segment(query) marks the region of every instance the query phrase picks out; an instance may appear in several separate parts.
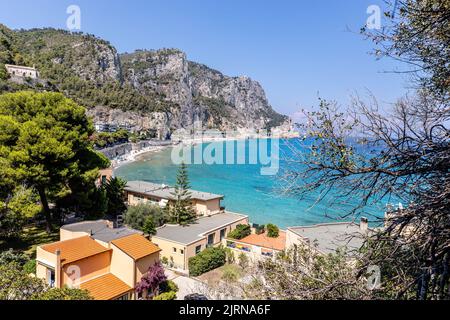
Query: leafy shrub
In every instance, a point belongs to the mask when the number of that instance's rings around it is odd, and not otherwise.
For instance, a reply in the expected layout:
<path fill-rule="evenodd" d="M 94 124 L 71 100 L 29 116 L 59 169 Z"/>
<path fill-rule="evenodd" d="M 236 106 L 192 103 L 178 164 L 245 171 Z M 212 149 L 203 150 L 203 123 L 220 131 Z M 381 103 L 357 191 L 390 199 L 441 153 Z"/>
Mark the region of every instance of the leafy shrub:
<path fill-rule="evenodd" d="M 263 234 L 265 231 L 265 225 L 258 225 L 255 229 L 255 233 L 258 235 Z"/>
<path fill-rule="evenodd" d="M 226 254 L 226 262 L 229 264 L 233 264 L 235 261 L 235 256 L 233 250 L 232 251 L 229 247 L 225 248 Z"/>
<path fill-rule="evenodd" d="M 223 267 L 221 279 L 227 282 L 236 282 L 240 276 L 240 273 L 237 266 L 235 265 L 227 265 Z"/>
<path fill-rule="evenodd" d="M 47 288 L 47 287 L 44 281 L 35 277 L 31 277 L 23 270 L 21 266 L 13 262 L 8 264 L 0 264 L 0 300 L 28 300 L 33 298 L 34 296 L 42 294 Z"/>
<path fill-rule="evenodd" d="M 77 289 L 64 287 L 65 288 L 52 288 L 42 293 L 36 295 L 31 298 L 34 300 L 93 300 L 88 291 L 86 290 Z"/>
<path fill-rule="evenodd" d="M 230 282 L 236 282 L 238 278 L 238 277 L 237 273 L 233 270 L 229 269 L 223 271 L 221 279 L 229 283 Z"/>
<path fill-rule="evenodd" d="M 247 268 L 249 263 L 249 259 L 247 255 L 246 254 L 242 252 L 238 257 L 238 262 L 239 266 L 243 269 Z"/>
<path fill-rule="evenodd" d="M 156 233 L 156 228 L 154 220 L 155 219 L 151 216 L 147 216 L 149 217 L 146 217 L 142 230 L 145 233 L 149 235 L 155 235 Z"/>
<path fill-rule="evenodd" d="M 249 225 L 240 224 L 236 226 L 236 229 L 235 229 L 228 234 L 228 237 L 234 239 L 239 240 L 251 234 L 251 229 Z"/>
<path fill-rule="evenodd" d="M 125 143 L 129 141 L 129 138 L 131 134 L 127 131 L 123 129 L 119 129 L 118 131 L 114 132 L 101 132 L 93 134 L 92 138 L 91 139 L 94 144 L 97 148 L 102 148 L 106 147 L 111 146 L 118 143 Z"/>
<path fill-rule="evenodd" d="M 189 269 L 190 275 L 194 276 L 198 276 L 204 273 L 217 268 L 225 264 L 226 260 L 226 252 L 224 248 L 220 247 L 212 247 L 204 250 L 195 256 L 189 259 Z"/>
<path fill-rule="evenodd" d="M 8 74 L 4 64 L 0 64 L 0 79 L 4 80 L 8 79 Z"/>
<path fill-rule="evenodd" d="M 108 207 L 107 212 L 111 216 L 115 217 L 124 213 L 127 208 L 123 202 L 125 192 L 124 192 L 127 182 L 123 179 L 116 177 L 112 177 L 104 186 L 106 193 Z"/>
<path fill-rule="evenodd" d="M 39 199 L 36 191 L 21 185 L 5 193 L 0 202 L 0 238 L 12 239 L 16 239 L 20 238 L 23 228 L 29 219 L 34 217 L 41 211 L 41 207 L 38 203 Z M 4 121 L 3 118 L 0 122 Z M 4 129 L 0 129 L 1 132 Z"/>
<path fill-rule="evenodd" d="M 161 208 L 155 205 L 147 204 L 137 204 L 139 205 L 129 207 L 124 215 L 124 220 L 125 224 L 126 224 L 132 228 L 143 231 L 145 232 L 144 227 L 147 221 L 147 228 L 150 227 L 149 222 L 146 220 L 150 217 L 153 221 L 155 227 L 163 225 L 165 220 L 164 221 L 163 214 Z M 148 231 L 152 231 L 149 228 Z"/>
<path fill-rule="evenodd" d="M 168 292 L 165 292 L 158 295 L 153 298 L 153 300 L 175 300 L 177 296 L 176 297 L 176 292 L 172 291 Z"/>
<path fill-rule="evenodd" d="M 23 270 L 28 274 L 35 274 L 36 272 L 36 260 L 33 259 L 28 261 L 23 265 Z"/>
<path fill-rule="evenodd" d="M 276 225 L 272 224 L 267 224 L 267 236 L 273 238 L 277 238 L 279 235 L 279 229 Z"/>
<path fill-rule="evenodd" d="M 174 292 L 178 292 L 179 289 L 176 283 L 171 280 L 168 280 L 160 284 L 159 289 L 161 293 L 165 293 L 173 291 Z"/>
<path fill-rule="evenodd" d="M 6 265 L 12 263 L 14 263 L 20 266 L 24 266 L 29 260 L 29 256 L 25 254 L 16 252 L 13 251 L 13 249 L 9 249 L 0 253 L 0 265 Z"/>

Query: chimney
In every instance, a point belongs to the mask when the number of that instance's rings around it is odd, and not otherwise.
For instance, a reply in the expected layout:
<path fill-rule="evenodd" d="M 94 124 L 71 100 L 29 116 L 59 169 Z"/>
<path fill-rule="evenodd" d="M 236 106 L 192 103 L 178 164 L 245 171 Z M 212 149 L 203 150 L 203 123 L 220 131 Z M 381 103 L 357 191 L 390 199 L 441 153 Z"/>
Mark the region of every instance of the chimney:
<path fill-rule="evenodd" d="M 55 251 L 56 258 L 55 273 L 55 285 L 54 283 L 55 288 L 60 288 L 61 286 L 61 252 L 59 249 Z"/>
<path fill-rule="evenodd" d="M 107 220 L 106 219 L 106 224 L 109 229 L 114 229 L 114 222 Z"/>
<path fill-rule="evenodd" d="M 361 217 L 360 224 L 360 231 L 365 234 L 368 232 L 368 219 L 365 217 Z"/>

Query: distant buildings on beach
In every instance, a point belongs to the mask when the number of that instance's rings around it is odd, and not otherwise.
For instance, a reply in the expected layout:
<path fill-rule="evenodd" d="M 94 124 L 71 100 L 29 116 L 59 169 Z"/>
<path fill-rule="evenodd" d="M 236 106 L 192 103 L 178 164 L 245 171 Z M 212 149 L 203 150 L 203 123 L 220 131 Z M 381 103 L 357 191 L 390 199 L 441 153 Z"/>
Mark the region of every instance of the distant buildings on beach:
<path fill-rule="evenodd" d="M 95 122 L 94 125 L 96 131 L 99 132 L 110 132 L 108 133 L 116 132 L 121 129 L 128 131 L 132 131 L 133 127 L 131 125 L 127 124 L 118 124 L 102 122 Z"/>

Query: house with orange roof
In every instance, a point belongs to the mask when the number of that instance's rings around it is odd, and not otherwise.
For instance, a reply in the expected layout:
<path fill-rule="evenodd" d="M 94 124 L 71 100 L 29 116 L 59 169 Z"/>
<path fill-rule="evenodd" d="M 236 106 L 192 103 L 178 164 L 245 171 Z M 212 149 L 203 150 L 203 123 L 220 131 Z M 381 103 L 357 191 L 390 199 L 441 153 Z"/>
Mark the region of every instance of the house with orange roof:
<path fill-rule="evenodd" d="M 109 222 L 105 220 L 82 222 L 64 226 L 60 230 L 60 241 L 37 247 L 36 268 L 36 276 L 45 280 L 50 286 L 59 288 L 66 286 L 74 288 L 87 289 L 96 300 L 123 300 L 136 299 L 134 288 L 151 266 L 158 262 L 161 249 L 143 236 L 141 232 L 126 228 L 116 228 Z"/>
<path fill-rule="evenodd" d="M 256 261 L 262 258 L 267 257 L 271 258 L 275 257 L 276 253 L 280 253 L 286 249 L 286 232 L 280 229 L 278 237 L 274 238 L 268 236 L 266 232 L 259 234 L 253 233 L 239 240 L 233 239 L 228 238 L 223 240 L 226 247 L 231 249 L 235 254 L 245 253 L 252 261 Z"/>

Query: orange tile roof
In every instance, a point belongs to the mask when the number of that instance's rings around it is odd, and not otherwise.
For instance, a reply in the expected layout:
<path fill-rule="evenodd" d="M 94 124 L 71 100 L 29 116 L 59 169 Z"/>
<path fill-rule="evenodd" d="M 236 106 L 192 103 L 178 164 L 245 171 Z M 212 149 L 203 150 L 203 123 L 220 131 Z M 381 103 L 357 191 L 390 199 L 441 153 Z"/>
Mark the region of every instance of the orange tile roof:
<path fill-rule="evenodd" d="M 85 282 L 80 284 L 80 289 L 88 290 L 91 296 L 96 300 L 108 300 L 120 297 L 121 296 L 132 290 L 132 288 L 111 273 L 109 273 L 104 275 Z"/>
<path fill-rule="evenodd" d="M 81 237 L 68 240 L 56 242 L 49 244 L 41 246 L 42 249 L 53 254 L 59 249 L 61 253 L 61 264 L 64 265 L 76 261 L 111 250 L 101 245 L 97 242 L 88 236 Z"/>
<path fill-rule="evenodd" d="M 242 239 L 235 241 L 239 242 L 258 246 L 266 248 L 273 249 L 281 251 L 285 249 L 286 245 L 286 232 L 280 230 L 278 238 L 272 238 L 268 237 L 266 233 L 260 234 L 261 235 L 253 234 L 252 234 Z"/>
<path fill-rule="evenodd" d="M 137 234 L 133 234 L 119 239 L 113 240 L 111 243 L 130 256 L 135 260 L 139 259 L 157 252 L 161 251 L 161 249 L 150 241 L 141 235 Z"/>

